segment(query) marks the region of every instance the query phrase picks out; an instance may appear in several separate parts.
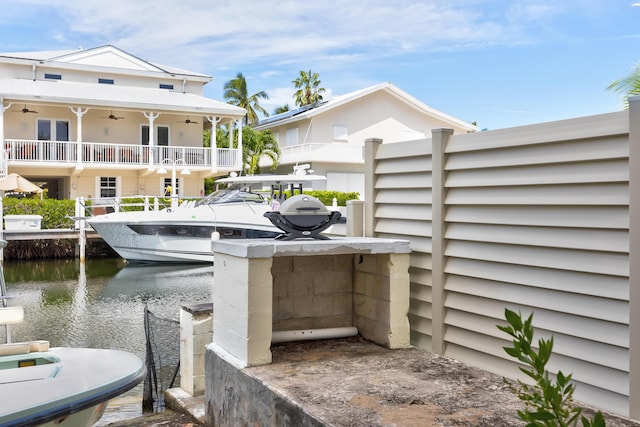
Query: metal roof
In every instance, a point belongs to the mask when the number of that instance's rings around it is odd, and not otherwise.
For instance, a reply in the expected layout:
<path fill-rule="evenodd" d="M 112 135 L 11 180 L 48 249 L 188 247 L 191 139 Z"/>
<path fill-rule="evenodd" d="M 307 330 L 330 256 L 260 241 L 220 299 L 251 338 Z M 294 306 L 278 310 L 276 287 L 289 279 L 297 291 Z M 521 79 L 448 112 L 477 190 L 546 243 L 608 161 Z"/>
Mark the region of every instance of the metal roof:
<path fill-rule="evenodd" d="M 169 76 L 177 75 L 201 81 L 209 81 L 213 78 L 205 74 L 150 62 L 135 56 L 112 45 L 106 45 L 88 49 L 23 52 L 0 53 L 0 62 L 11 60 L 19 62 L 27 62 L 54 68 L 65 68 L 71 66 L 82 68 L 87 67 L 92 69 L 96 67 L 113 72 L 119 70 L 126 74 L 135 71 L 145 71 L 153 73 L 163 73 Z"/>
<path fill-rule="evenodd" d="M 145 88 L 130 86 L 99 84 L 64 81 L 49 81 L 21 79 L 0 80 L 0 97 L 4 97 L 5 102 L 35 102 L 41 104 L 59 104 L 89 106 L 135 110 L 146 109 L 157 111 L 181 112 L 195 114 L 223 116 L 240 118 L 245 116 L 246 111 L 242 108 L 191 93 L 175 92 L 167 89 Z"/>
<path fill-rule="evenodd" d="M 329 110 L 340 106 L 368 95 L 380 91 L 384 91 L 406 103 L 407 105 L 433 117 L 471 131 L 477 130 L 476 126 L 435 109 L 415 98 L 390 82 L 385 82 L 373 86 L 351 92 L 311 106 L 305 110 L 295 110 L 289 116 L 285 113 L 260 120 L 255 129 L 260 130 L 269 129 L 275 124 L 281 125 L 301 120 L 308 119 Z"/>
<path fill-rule="evenodd" d="M 258 125 L 263 125 L 290 118 L 303 113 L 309 110 L 317 107 L 326 103 L 327 101 L 322 102 L 303 106 L 294 110 L 287 111 L 279 114 L 264 118 L 259 121 Z"/>

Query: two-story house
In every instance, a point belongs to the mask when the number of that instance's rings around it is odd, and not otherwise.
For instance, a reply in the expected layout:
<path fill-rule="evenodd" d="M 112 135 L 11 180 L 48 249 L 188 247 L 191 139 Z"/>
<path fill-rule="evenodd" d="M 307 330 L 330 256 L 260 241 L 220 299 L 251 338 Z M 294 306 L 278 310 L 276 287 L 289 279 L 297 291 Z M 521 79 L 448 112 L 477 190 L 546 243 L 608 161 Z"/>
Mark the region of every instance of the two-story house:
<path fill-rule="evenodd" d="M 380 84 L 332 98 L 314 105 L 307 106 L 263 119 L 254 129 L 259 130 L 271 130 L 278 141 L 282 156 L 277 170 L 285 173 L 297 164 L 309 164 L 314 171 L 327 177 L 327 181 L 320 184 L 327 189 L 342 191 L 356 191 L 364 195 L 364 176 L 363 143 L 366 138 L 382 138 L 384 143 L 416 139 L 431 138 L 431 129 L 450 128 L 456 133 L 466 133 L 478 130 L 476 126 L 441 112 L 425 104 L 389 82 Z M 265 159 L 260 166 L 267 167 L 272 164 Z"/>
<path fill-rule="evenodd" d="M 90 49 L 0 54 L 0 147 L 0 176 L 15 172 L 47 188 L 49 197 L 61 199 L 80 197 L 105 199 L 143 194 L 162 195 L 173 182 L 179 196 L 199 196 L 203 194 L 205 177 L 227 174 L 241 169 L 241 120 L 245 114 L 244 109 L 204 97 L 202 87 L 213 79 L 207 75 L 148 62 L 112 46 L 108 45 Z M 203 148 L 203 129 L 223 125 L 240 129 L 238 141 L 230 141 L 229 148 Z"/>

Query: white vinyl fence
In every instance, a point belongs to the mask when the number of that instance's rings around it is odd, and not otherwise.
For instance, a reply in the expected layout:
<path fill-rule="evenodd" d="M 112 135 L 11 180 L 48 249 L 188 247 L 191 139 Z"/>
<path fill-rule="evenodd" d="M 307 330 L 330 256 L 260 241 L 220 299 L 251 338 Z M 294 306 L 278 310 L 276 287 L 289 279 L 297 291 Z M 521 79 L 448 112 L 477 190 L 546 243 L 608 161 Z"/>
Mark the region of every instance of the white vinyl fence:
<path fill-rule="evenodd" d="M 640 176 L 640 98 L 631 99 L 629 111 L 457 136 L 447 129 L 434 130 L 431 139 L 386 144 L 376 138 L 365 141 L 365 234 L 369 236 L 406 239 L 412 243 L 410 323 L 414 345 L 508 377 L 518 377 L 517 365 L 503 350 L 510 338 L 495 327 L 503 322 L 505 307 L 534 315 L 537 338 L 554 336 L 555 346 L 549 369 L 572 373 L 577 386 L 576 398 L 586 404 L 640 420 Z"/>

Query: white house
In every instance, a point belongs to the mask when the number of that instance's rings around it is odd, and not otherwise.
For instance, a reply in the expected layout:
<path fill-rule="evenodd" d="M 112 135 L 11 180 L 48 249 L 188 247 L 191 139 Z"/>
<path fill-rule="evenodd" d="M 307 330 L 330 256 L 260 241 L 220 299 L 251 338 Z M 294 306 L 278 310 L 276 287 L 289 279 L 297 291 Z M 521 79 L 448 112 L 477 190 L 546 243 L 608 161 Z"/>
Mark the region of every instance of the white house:
<path fill-rule="evenodd" d="M 203 96 L 203 88 L 213 77 L 198 73 L 150 63 L 110 45 L 90 49 L 0 54 L 0 143 L 4 150 L 0 150 L 0 175 L 15 172 L 35 182 L 46 184 L 50 198 L 64 199 L 79 196 L 90 198 L 109 198 L 142 194 L 159 195 L 174 181 L 180 196 L 200 196 L 203 192 L 204 178 L 240 170 L 241 146 L 235 141 L 229 141 L 231 149 L 203 148 L 203 127 L 224 124 L 231 128 L 239 127 L 246 110 Z"/>
<path fill-rule="evenodd" d="M 261 120 L 255 130 L 272 130 L 283 154 L 277 170 L 286 173 L 294 164 L 309 164 L 314 171 L 327 176 L 326 188 L 339 191 L 358 191 L 362 197 L 364 189 L 364 162 L 362 152 L 364 140 L 368 138 L 382 138 L 385 143 L 403 140 L 429 138 L 433 128 L 452 128 L 456 134 L 478 131 L 476 126 L 441 112 L 425 104 L 389 82 L 379 84 L 330 99 L 311 106 L 307 106 Z M 263 170 L 271 166 L 270 161 L 266 160 L 260 164 Z"/>

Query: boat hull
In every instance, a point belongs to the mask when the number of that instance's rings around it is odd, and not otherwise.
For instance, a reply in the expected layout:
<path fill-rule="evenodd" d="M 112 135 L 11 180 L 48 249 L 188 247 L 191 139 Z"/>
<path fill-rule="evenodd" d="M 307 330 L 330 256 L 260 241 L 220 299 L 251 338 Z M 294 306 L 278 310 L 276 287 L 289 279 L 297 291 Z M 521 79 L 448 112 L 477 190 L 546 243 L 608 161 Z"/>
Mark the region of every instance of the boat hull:
<path fill-rule="evenodd" d="M 0 394 L 2 401 L 0 408 L 0 425 L 5 426 L 50 426 L 91 426 L 102 416 L 108 400 L 130 390 L 143 380 L 146 370 L 143 362 L 136 356 L 127 352 L 115 350 L 80 348 L 53 348 L 48 351 L 6 356 L 0 356 Z M 19 362 L 25 367 L 12 367 Z"/>
<path fill-rule="evenodd" d="M 216 232 L 220 239 L 269 238 L 273 238 L 282 232 L 273 225 L 262 215 L 268 210 L 267 206 L 228 205 L 216 207 L 214 212 L 206 206 L 195 208 L 179 208 L 173 211 L 113 213 L 92 218 L 89 223 L 109 246 L 123 258 L 130 262 L 213 263 L 213 254 L 211 248 L 212 233 Z"/>

